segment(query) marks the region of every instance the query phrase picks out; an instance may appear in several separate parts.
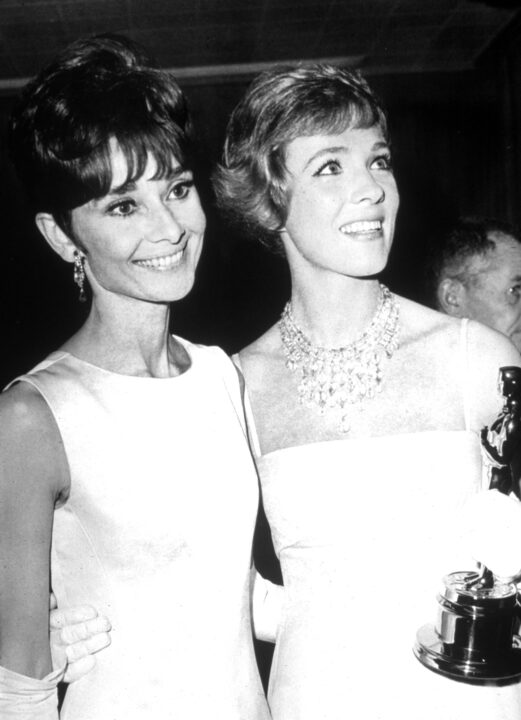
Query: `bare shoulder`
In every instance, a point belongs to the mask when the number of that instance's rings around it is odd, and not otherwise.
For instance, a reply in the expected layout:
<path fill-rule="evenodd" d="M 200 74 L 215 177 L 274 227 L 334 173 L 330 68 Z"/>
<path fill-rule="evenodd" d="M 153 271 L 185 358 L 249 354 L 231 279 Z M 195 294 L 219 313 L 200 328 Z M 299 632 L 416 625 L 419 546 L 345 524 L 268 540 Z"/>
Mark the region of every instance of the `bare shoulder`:
<path fill-rule="evenodd" d="M 442 346 L 451 346 L 460 339 L 461 327 L 461 320 L 450 316 L 406 298 L 398 297 L 400 312 L 400 322 L 402 341 L 404 345 L 427 341 L 430 343 L 434 341 Z"/>
<path fill-rule="evenodd" d="M 501 404 L 501 398 L 498 391 L 499 368 L 504 366 L 521 365 L 521 358 L 515 347 L 506 336 L 476 321 L 454 318 L 403 298 L 399 298 L 403 331 L 403 345 L 410 348 L 426 362 L 444 362 L 446 382 L 450 382 L 450 378 L 455 371 L 457 382 L 466 387 L 469 400 L 471 404 L 470 415 L 473 424 L 478 429 L 495 417 Z M 457 356 L 461 356 L 462 351 L 466 356 L 464 373 L 453 360 Z"/>
<path fill-rule="evenodd" d="M 470 321 L 468 329 L 468 378 L 475 404 L 474 412 L 478 425 L 488 424 L 497 414 L 503 402 L 498 388 L 499 372 L 500 367 L 515 366 L 521 366 L 521 357 L 518 351 L 508 338 L 500 333 L 475 321 Z"/>
<path fill-rule="evenodd" d="M 10 434 L 16 435 L 33 431 L 41 430 L 53 417 L 42 395 L 31 385 L 22 381 L 14 385 L 0 395 L 0 431 L 3 436 Z"/>
<path fill-rule="evenodd" d="M 40 485 L 47 485 L 49 490 L 57 496 L 67 490 L 69 482 L 68 467 L 60 433 L 55 420 L 45 400 L 37 390 L 27 383 L 22 382 L 13 386 L 0 395 L 0 457 L 4 477 L 15 478 L 17 485 L 29 486 L 33 483 Z"/>
<path fill-rule="evenodd" d="M 509 338 L 499 332 L 476 321 L 469 321 L 468 328 L 468 340 L 469 354 L 474 363 L 478 366 L 482 365 L 484 368 L 491 367 L 495 368 L 508 365 L 521 365 L 521 357 L 518 351 Z"/>

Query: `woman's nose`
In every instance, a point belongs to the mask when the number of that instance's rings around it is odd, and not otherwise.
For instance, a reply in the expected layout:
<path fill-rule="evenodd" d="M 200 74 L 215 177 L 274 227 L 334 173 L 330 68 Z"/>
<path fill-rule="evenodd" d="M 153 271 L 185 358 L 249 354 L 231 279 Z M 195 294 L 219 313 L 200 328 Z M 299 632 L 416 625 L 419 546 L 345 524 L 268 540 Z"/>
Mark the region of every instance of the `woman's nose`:
<path fill-rule="evenodd" d="M 383 187 L 376 179 L 371 172 L 367 171 L 357 175 L 351 186 L 351 202 L 357 203 L 364 202 L 374 204 L 382 202 L 385 198 L 385 192 Z"/>
<path fill-rule="evenodd" d="M 162 203 L 159 203 L 150 213 L 148 220 L 148 239 L 152 241 L 162 241 L 167 240 L 173 244 L 178 244 L 182 239 L 185 233 L 185 229 L 183 224 L 180 219 L 172 209 Z"/>

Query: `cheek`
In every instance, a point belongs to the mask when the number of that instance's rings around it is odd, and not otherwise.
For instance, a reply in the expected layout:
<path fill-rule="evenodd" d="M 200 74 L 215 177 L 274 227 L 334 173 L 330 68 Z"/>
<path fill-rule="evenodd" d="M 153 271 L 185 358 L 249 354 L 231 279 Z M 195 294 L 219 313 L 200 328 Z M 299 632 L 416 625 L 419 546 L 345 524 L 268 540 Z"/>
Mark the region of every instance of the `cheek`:
<path fill-rule="evenodd" d="M 391 183 L 386 191 L 387 204 L 391 212 L 391 219 L 394 223 L 400 204 L 400 200 L 396 184 L 395 182 Z"/>
<path fill-rule="evenodd" d="M 293 196 L 289 206 L 286 222 L 286 226 L 289 230 L 291 226 L 295 233 L 305 235 L 312 227 L 316 233 L 316 227 L 325 227 L 325 221 L 328 216 L 331 217 L 332 209 L 332 204 L 329 198 L 321 196 L 317 197 L 316 193 L 303 191 Z"/>
<path fill-rule="evenodd" d="M 185 224 L 195 232 L 200 233 L 204 233 L 206 226 L 206 217 L 199 199 L 197 195 L 191 204 L 187 206 L 184 220 Z"/>

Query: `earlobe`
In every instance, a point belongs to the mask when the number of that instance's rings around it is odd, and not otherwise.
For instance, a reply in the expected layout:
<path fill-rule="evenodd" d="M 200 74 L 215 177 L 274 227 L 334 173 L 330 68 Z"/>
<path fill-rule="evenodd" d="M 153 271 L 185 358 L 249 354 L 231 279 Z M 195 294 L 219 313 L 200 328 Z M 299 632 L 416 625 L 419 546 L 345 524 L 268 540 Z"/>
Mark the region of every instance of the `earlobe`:
<path fill-rule="evenodd" d="M 59 226 L 53 216 L 49 213 L 37 213 L 35 220 L 36 226 L 47 242 L 55 252 L 67 262 L 74 262 L 75 255 L 74 254 L 77 249 L 75 245 L 66 233 Z"/>
<path fill-rule="evenodd" d="M 438 285 L 437 294 L 438 304 L 442 311 L 449 315 L 456 317 L 463 317 L 463 297 L 465 290 L 464 286 L 459 280 L 451 278 L 446 278 Z"/>

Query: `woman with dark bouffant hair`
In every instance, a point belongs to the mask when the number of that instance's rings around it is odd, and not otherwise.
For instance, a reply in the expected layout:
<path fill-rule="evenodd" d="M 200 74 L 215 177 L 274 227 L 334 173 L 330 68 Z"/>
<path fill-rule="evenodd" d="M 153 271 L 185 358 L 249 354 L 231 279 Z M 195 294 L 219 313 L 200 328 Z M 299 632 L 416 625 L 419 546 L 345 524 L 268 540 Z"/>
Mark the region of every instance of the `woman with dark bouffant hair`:
<path fill-rule="evenodd" d="M 279 68 L 257 77 L 230 118 L 221 166 L 214 181 L 221 210 L 263 241 L 285 254 L 292 278 L 291 296 L 276 325 L 238 354 L 251 407 L 250 422 L 264 502 L 284 580 L 285 600 L 278 630 L 268 698 L 274 720 L 338 720 L 342 718 L 420 720 L 505 719 L 521 717 L 520 683 L 505 687 L 464 685 L 429 672 L 414 658 L 412 650 L 418 628 L 433 618 L 436 590 L 445 573 L 474 566 L 458 537 L 462 506 L 482 488 L 481 428 L 496 418 L 502 403 L 496 387 L 499 366 L 520 364 L 519 354 L 505 337 L 477 323 L 456 320 L 395 295 L 377 280 L 391 249 L 399 198 L 393 173 L 385 113 L 366 82 L 358 74 L 328 66 Z"/>
<path fill-rule="evenodd" d="M 192 287 L 203 241 L 205 221 L 196 186 L 197 155 L 185 99 L 173 77 L 153 67 L 140 49 L 120 37 L 97 37 L 71 45 L 25 89 L 11 121 L 13 161 L 34 208 L 36 224 L 49 245 L 70 267 L 82 301 L 90 296 L 89 316 L 77 332 L 29 373 L 15 379 L 0 400 L 0 716 L 39 720 L 57 719 L 57 686 L 64 669 L 52 671 L 49 641 L 49 593 L 51 585 L 61 608 L 88 603 L 110 617 L 114 628 L 112 645 L 100 658 L 94 670 L 68 689 L 59 717 L 74 720 L 202 720 L 267 720 L 269 714 L 255 662 L 250 617 L 251 546 L 258 501 L 257 479 L 246 436 L 239 379 L 233 364 L 220 349 L 200 347 L 169 333 L 169 304 L 186 296 Z"/>

